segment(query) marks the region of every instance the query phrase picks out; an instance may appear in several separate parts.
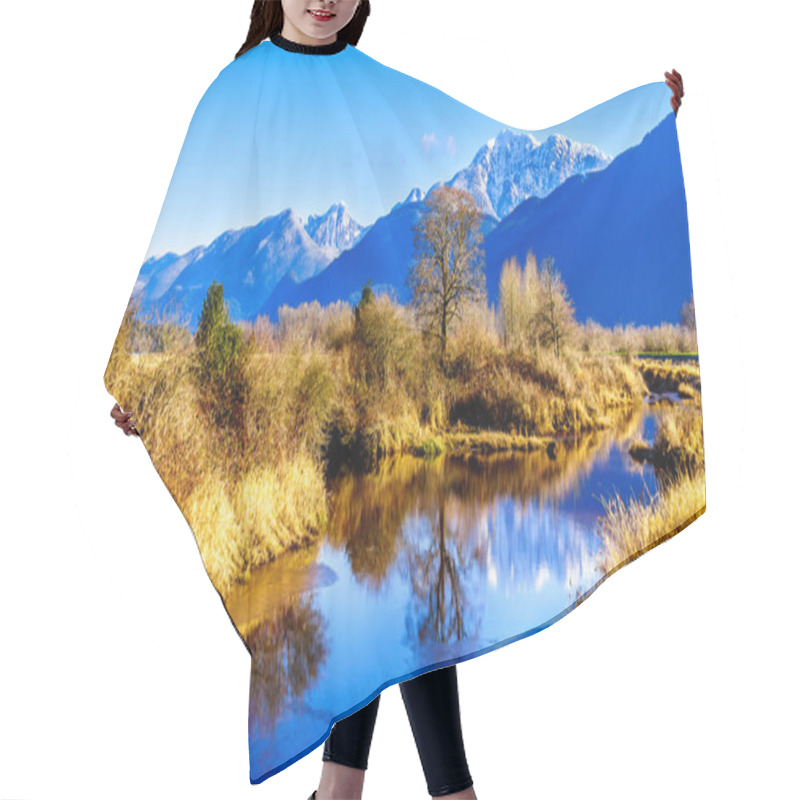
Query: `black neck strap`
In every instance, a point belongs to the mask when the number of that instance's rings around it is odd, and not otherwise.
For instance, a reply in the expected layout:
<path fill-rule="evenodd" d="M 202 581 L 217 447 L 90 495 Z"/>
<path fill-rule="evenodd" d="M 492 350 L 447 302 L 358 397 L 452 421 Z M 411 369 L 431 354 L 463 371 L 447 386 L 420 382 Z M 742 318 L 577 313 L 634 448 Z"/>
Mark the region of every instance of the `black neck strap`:
<path fill-rule="evenodd" d="M 325 55 L 337 53 L 345 49 L 347 45 L 346 39 L 338 39 L 331 43 L 319 45 L 311 45 L 299 43 L 286 38 L 277 32 L 269 36 L 272 43 L 286 51 L 317 55 Z"/>

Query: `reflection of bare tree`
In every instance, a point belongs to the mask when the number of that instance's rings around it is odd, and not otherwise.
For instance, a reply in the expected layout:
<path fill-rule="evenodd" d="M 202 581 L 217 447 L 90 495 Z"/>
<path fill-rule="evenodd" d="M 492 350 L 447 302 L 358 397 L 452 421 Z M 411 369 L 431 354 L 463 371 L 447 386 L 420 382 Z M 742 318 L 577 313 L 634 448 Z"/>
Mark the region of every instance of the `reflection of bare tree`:
<path fill-rule="evenodd" d="M 560 514 L 559 505 L 568 495 L 580 494 L 580 485 L 598 463 L 607 460 L 615 444 L 634 436 L 641 423 L 642 413 L 638 409 L 610 430 L 593 432 L 574 441 L 561 441 L 554 454 L 543 451 L 473 455 L 465 458 L 445 458 L 427 466 L 415 482 L 424 486 L 424 494 L 418 494 L 418 514 L 404 521 L 404 556 L 399 565 L 411 589 L 414 607 L 407 613 L 407 637 L 416 645 L 450 643 L 474 638 L 480 627 L 473 598 L 482 594 L 470 585 L 470 581 L 483 582 L 490 565 L 495 577 L 508 585 L 516 579 L 529 584 L 538 576 L 560 577 L 569 586 L 583 581 L 589 554 L 583 536 L 583 528 L 577 523 L 553 524 Z M 508 535 L 521 524 L 527 532 L 524 536 Z M 514 520 L 503 519 L 503 509 L 513 508 Z M 535 507 L 550 509 L 546 517 L 537 516 Z"/>
<path fill-rule="evenodd" d="M 477 555 L 468 551 L 467 543 L 456 534 L 447 535 L 447 495 L 441 491 L 436 508 L 425 514 L 424 518 L 429 524 L 424 527 L 430 538 L 416 546 L 414 542 L 408 542 L 405 553 L 405 562 L 399 566 L 402 573 L 406 571 L 412 597 L 416 600 L 417 616 L 409 609 L 408 623 L 409 633 L 419 643 L 451 643 L 474 637 L 479 627 L 479 621 L 474 618 L 468 621 L 471 611 L 468 594 L 465 589 L 465 578 Z"/>
<path fill-rule="evenodd" d="M 310 599 L 304 597 L 293 599 L 278 610 L 271 618 L 263 620 L 249 632 L 247 641 L 252 653 L 250 702 L 250 728 L 258 728 L 261 735 L 274 732 L 280 714 L 293 698 L 301 698 L 318 677 L 321 667 L 330 652 L 324 638 L 322 614 L 313 607 Z"/>
<path fill-rule="evenodd" d="M 395 561 L 402 542 L 399 537 L 403 521 L 412 510 L 419 496 L 426 493 L 430 464 L 415 457 L 405 456 L 382 459 L 376 472 L 365 474 L 342 474 L 333 483 L 331 495 L 332 499 L 327 536 L 330 543 L 346 550 L 353 575 L 361 581 L 377 588 L 382 584 Z"/>
<path fill-rule="evenodd" d="M 326 535 L 331 544 L 346 550 L 354 577 L 377 588 L 384 582 L 403 547 L 407 547 L 400 534 L 405 520 L 416 512 L 434 517 L 439 513 L 440 498 L 449 498 L 458 529 L 474 530 L 486 509 L 494 504 L 498 497 L 509 496 L 521 504 L 535 499 L 541 504 L 555 505 L 565 496 L 572 493 L 597 462 L 607 459 L 615 443 L 634 436 L 641 422 L 642 410 L 636 409 L 621 417 L 613 429 L 587 433 L 576 440 L 560 442 L 552 456 L 543 450 L 524 453 L 504 452 L 440 458 L 432 461 L 406 455 L 384 459 L 375 473 L 339 475 L 331 484 L 331 513 Z"/>
<path fill-rule="evenodd" d="M 591 554 L 584 538 L 585 522 L 560 512 L 560 504 L 585 493 L 581 486 L 591 469 L 609 456 L 614 446 L 636 436 L 643 414 L 639 411 L 613 429 L 559 442 L 553 454 L 545 451 L 481 454 L 425 460 L 407 455 L 384 460 L 376 473 L 338 476 L 331 485 L 332 511 L 326 539 L 347 554 L 355 580 L 380 590 L 394 570 L 412 597 L 406 611 L 406 643 L 419 650 L 474 640 L 480 633 L 483 610 L 475 598 L 484 598 L 485 585 L 535 587 L 538 581 L 553 581 L 572 589 L 585 585 L 585 567 Z M 230 611 L 253 652 L 252 720 L 266 726 L 287 711 L 291 696 L 301 697 L 317 678 L 320 666 L 328 656 L 321 615 L 309 605 L 308 593 L 337 578 L 327 565 L 317 563 L 317 549 L 292 552 L 255 574 L 248 588 L 230 600 Z"/>

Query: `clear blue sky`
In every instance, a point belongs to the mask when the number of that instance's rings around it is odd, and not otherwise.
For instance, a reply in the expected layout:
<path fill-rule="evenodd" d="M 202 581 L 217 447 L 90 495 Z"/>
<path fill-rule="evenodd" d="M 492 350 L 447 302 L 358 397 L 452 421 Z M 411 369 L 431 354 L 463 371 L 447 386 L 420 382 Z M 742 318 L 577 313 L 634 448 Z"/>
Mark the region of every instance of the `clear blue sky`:
<path fill-rule="evenodd" d="M 242 228 L 290 207 L 303 217 L 324 212 L 332 204 L 342 200 L 359 223 L 369 225 L 417 186 L 426 192 L 433 183 L 446 180 L 471 162 L 477 150 L 504 127 L 523 130 L 486 116 L 431 85 L 386 66 L 352 46 L 332 55 L 311 55 L 283 50 L 267 40 L 224 68 L 201 99 L 190 123 L 146 257 L 172 250 L 179 253 L 210 242 L 225 230 Z M 612 157 L 637 142 L 670 111 L 671 90 L 661 81 L 635 88 L 548 129 L 528 131 L 541 141 L 554 132 L 596 146 Z"/>

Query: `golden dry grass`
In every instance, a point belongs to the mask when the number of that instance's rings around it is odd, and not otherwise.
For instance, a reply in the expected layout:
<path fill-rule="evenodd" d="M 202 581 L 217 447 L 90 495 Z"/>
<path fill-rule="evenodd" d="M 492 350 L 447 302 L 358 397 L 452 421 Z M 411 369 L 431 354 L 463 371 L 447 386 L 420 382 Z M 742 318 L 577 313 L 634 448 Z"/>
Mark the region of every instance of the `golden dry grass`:
<path fill-rule="evenodd" d="M 631 447 L 631 455 L 638 460 L 647 460 L 655 466 L 659 489 L 643 499 L 632 499 L 627 502 L 618 495 L 603 500 L 604 513 L 598 522 L 602 545 L 599 561 L 602 569 L 607 572 L 619 567 L 684 528 L 705 511 L 705 458 L 701 409 L 698 397 L 683 406 L 671 406 L 661 413 L 655 438 L 652 447 L 641 441 L 635 441 Z"/>
<path fill-rule="evenodd" d="M 470 358 L 466 364 L 464 355 L 456 352 L 453 362 L 456 379 L 451 384 L 451 422 L 460 422 L 475 428 L 543 437 L 564 434 L 576 434 L 607 427 L 612 424 L 619 411 L 640 404 L 647 391 L 641 372 L 631 360 L 623 357 L 572 352 L 558 359 L 549 351 L 530 353 L 497 348 L 479 356 Z"/>
<path fill-rule="evenodd" d="M 706 500 L 704 469 L 693 473 L 685 472 L 662 490 L 644 501 L 638 500 L 627 502 L 617 494 L 613 498 L 603 500 L 604 514 L 600 519 L 599 530 L 602 540 L 602 549 L 598 560 L 601 569 L 607 574 L 627 563 L 671 536 L 676 534 L 704 512 Z"/>
<path fill-rule="evenodd" d="M 234 583 L 246 580 L 254 569 L 272 560 L 282 551 L 307 544 L 327 521 L 327 499 L 325 485 L 317 465 L 309 455 L 305 453 L 288 462 L 252 468 L 229 492 L 219 475 L 207 474 L 185 504 L 185 514 L 196 536 L 201 555 L 212 582 L 224 596 Z"/>
<path fill-rule="evenodd" d="M 505 347 L 497 333 L 494 313 L 474 307 L 453 330 L 444 363 L 405 309 L 380 296 L 356 325 L 349 304 L 338 303 L 324 308 L 315 303 L 281 311 L 277 325 L 263 319 L 241 326 L 249 346 L 242 374 L 246 399 L 239 427 L 223 429 L 211 423 L 198 391 L 197 349 L 190 335 L 180 335 L 172 322 L 163 335 L 126 314 L 105 375 L 106 386 L 126 410 L 132 410 L 143 442 L 166 486 L 189 520 L 211 579 L 222 593 L 283 551 L 308 543 L 326 524 L 328 509 L 324 475 L 337 462 L 373 467 L 382 456 L 406 452 L 427 456 L 450 452 L 541 449 L 555 435 L 584 434 L 610 426 L 639 404 L 652 386 L 670 386 L 699 402 L 699 371 L 696 364 L 673 364 L 600 353 L 592 349 L 566 348 L 559 358 L 547 348 Z M 668 458 L 670 446 L 687 435 L 677 417 L 663 432 L 663 457 Z M 158 343 L 159 352 L 134 352 L 137 342 Z"/>
<path fill-rule="evenodd" d="M 700 376 L 699 363 L 692 361 L 673 361 L 666 359 L 639 359 L 638 365 L 650 391 L 655 392 L 679 392 L 682 388 L 696 393 L 700 392 Z"/>

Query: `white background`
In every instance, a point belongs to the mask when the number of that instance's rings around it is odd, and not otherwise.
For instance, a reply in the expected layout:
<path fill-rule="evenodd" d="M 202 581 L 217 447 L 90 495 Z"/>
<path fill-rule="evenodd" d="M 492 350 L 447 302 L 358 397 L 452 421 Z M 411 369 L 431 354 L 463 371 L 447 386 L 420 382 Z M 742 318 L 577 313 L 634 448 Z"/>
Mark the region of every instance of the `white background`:
<path fill-rule="evenodd" d="M 512 125 L 540 130 L 677 68 L 687 91 L 677 119 L 687 194 L 702 373 L 707 459 L 707 513 L 679 535 L 616 573 L 573 613 L 540 633 L 458 666 L 464 737 L 478 798 L 777 798 L 797 796 L 796 579 L 798 562 L 796 389 L 797 313 L 797 101 L 788 53 L 792 28 L 780 2 L 745 4 L 672 0 L 668 3 L 376 0 L 359 47 L 375 59 L 437 86 L 473 107 Z M 202 93 L 239 48 L 248 28 L 251 1 L 52 2 L 4 4 L 2 14 L 2 376 L 3 531 L 0 540 L 0 798 L 306 798 L 318 784 L 322 747 L 257 787 L 249 784 L 247 725 L 250 660 L 203 568 L 194 538 L 139 441 L 114 427 L 102 374 L 192 114 Z M 428 793 L 397 685 L 383 692 L 363 798 L 426 798 Z"/>

